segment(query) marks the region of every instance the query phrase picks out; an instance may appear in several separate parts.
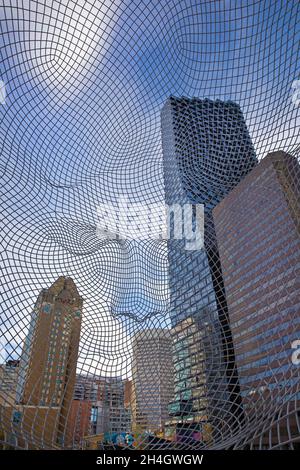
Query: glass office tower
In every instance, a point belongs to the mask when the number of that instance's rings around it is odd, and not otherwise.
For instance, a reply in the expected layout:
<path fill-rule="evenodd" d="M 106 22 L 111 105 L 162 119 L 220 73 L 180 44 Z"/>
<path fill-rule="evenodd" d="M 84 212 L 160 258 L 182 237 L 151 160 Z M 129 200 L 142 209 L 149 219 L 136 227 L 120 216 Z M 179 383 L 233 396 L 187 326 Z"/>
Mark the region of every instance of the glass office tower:
<path fill-rule="evenodd" d="M 174 400 L 169 406 L 170 415 L 169 426 L 173 429 L 177 440 L 186 444 L 216 442 L 225 433 L 237 433 L 244 422 L 230 326 L 217 244 L 212 215 L 212 210 L 247 174 L 257 163 L 253 146 L 240 107 L 232 102 L 169 97 L 162 110 L 162 135 L 165 193 L 167 206 L 191 204 L 194 212 L 195 205 L 204 204 L 204 243 L 202 248 L 194 250 L 187 249 L 186 240 L 170 238 L 168 242 L 170 301 L 170 312 L 173 335 L 173 349 L 175 368 L 175 391 Z M 183 342 L 183 334 L 190 339 Z M 189 344 L 185 349 L 178 344 Z M 171 217 L 171 236 L 173 222 Z"/>

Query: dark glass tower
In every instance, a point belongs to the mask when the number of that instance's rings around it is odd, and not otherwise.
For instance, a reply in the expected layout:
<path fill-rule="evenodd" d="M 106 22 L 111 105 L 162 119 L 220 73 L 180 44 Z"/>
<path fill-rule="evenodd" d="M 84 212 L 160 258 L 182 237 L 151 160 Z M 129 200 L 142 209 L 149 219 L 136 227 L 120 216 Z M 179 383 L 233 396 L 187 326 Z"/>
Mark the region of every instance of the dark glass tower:
<path fill-rule="evenodd" d="M 164 161 L 164 174 L 166 203 L 170 206 L 177 204 L 204 204 L 204 243 L 202 249 L 187 251 L 185 240 L 170 239 L 168 243 L 170 299 L 170 313 L 173 330 L 174 358 L 176 372 L 174 401 L 170 406 L 170 427 L 174 426 L 177 438 L 183 442 L 203 441 L 204 445 L 224 434 L 237 432 L 242 423 L 242 409 L 226 300 L 212 213 L 212 209 L 242 180 L 257 163 L 253 146 L 240 107 L 235 103 L 218 101 L 170 97 L 162 109 L 162 137 Z M 178 344 L 188 344 L 188 352 Z M 207 437 L 205 427 L 212 430 Z"/>

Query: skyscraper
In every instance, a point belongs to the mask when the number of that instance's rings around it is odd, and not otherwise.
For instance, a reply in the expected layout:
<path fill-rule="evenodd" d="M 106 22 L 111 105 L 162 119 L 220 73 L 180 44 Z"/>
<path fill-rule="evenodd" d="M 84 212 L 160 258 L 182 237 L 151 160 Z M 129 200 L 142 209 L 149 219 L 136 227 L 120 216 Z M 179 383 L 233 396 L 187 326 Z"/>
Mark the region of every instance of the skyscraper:
<path fill-rule="evenodd" d="M 300 255 L 300 168 L 297 159 L 281 151 L 270 154 L 259 163 L 232 192 L 219 203 L 213 211 L 223 274 L 241 392 L 247 426 L 254 435 L 257 430 L 262 436 L 259 447 L 280 446 L 288 442 L 292 448 L 292 440 L 299 439 L 300 431 L 299 421 L 300 397 L 296 392 L 300 377 L 299 364 L 292 363 L 293 353 L 292 342 L 300 338 L 300 286 L 299 277 Z M 273 425 L 264 429 L 266 417 L 265 403 L 268 403 L 268 414 L 273 416 Z"/>
<path fill-rule="evenodd" d="M 234 357 L 234 352 L 229 324 L 226 300 L 212 214 L 212 210 L 257 163 L 254 150 L 245 123 L 242 112 L 237 104 L 229 102 L 170 97 L 162 109 L 162 135 L 165 191 L 166 203 L 170 206 L 178 204 L 204 205 L 204 247 L 194 251 L 186 249 L 186 241 L 171 239 L 168 244 L 170 299 L 170 314 L 173 328 L 187 318 L 194 319 L 202 333 L 202 345 L 206 363 L 205 367 L 206 381 L 202 386 L 207 389 L 208 407 L 204 413 L 209 415 L 216 440 L 221 437 L 225 427 L 227 432 L 235 432 L 241 421 L 241 411 L 239 389 Z M 198 428 L 198 424 L 188 423 L 192 435 Z M 182 412 L 179 421 L 183 427 L 185 412 Z"/>
<path fill-rule="evenodd" d="M 173 396 L 173 375 L 172 340 L 169 329 L 154 328 L 141 331 L 135 334 L 133 338 L 132 395 L 131 399 L 132 421 L 132 430 L 135 432 L 149 431 L 154 432 L 164 428 L 165 422 L 168 417 L 168 405 Z"/>
<path fill-rule="evenodd" d="M 17 416 L 12 417 L 15 427 L 16 436 L 18 428 L 23 427 L 23 437 L 29 441 L 33 440 L 47 446 L 58 445 L 64 445 L 64 436 L 67 417 L 72 400 L 75 381 L 83 302 L 72 279 L 67 277 L 59 277 L 49 289 L 43 289 L 39 296 L 32 314 L 20 361 L 16 398 L 17 406 Z"/>

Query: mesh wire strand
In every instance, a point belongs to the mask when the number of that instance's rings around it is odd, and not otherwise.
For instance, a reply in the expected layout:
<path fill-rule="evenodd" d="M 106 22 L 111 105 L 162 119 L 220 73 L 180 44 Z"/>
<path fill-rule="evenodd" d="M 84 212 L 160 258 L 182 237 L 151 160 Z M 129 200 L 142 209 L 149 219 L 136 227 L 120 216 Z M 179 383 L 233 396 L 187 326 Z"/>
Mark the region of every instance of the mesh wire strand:
<path fill-rule="evenodd" d="M 0 20 L 3 44 L 1 54 L 1 79 L 7 95 L 0 105 L 1 121 L 0 131 L 2 188 L 1 291 L 1 363 L 20 359 L 29 330 L 32 312 L 42 289 L 48 289 L 61 275 L 73 280 L 83 303 L 78 356 L 73 350 L 73 365 L 65 380 L 70 382 L 76 371 L 75 397 L 80 405 L 75 409 L 72 400 L 64 400 L 61 413 L 66 417 L 73 415 L 74 427 L 68 438 L 64 427 L 59 429 L 60 439 L 47 437 L 45 429 L 58 421 L 51 404 L 29 407 L 32 417 L 18 423 L 20 406 L 9 395 L 17 380 L 15 370 L 2 367 L 1 398 L 1 439 L 4 447 L 27 448 L 79 448 L 83 445 L 82 416 L 86 402 L 95 407 L 100 393 L 108 408 L 122 409 L 123 431 L 131 432 L 130 419 L 138 423 L 134 432 L 141 448 L 295 448 L 300 436 L 299 368 L 291 363 L 291 341 L 299 339 L 299 202 L 299 89 L 299 2 L 295 0 L 150 1 L 146 0 L 62 1 L 2 0 Z M 258 368 L 254 391 L 246 412 L 239 395 L 248 388 L 238 383 L 245 371 L 236 367 L 233 347 L 236 343 L 230 326 L 232 298 L 239 295 L 240 285 L 224 282 L 220 271 L 235 272 L 225 239 L 234 229 L 230 209 L 243 212 L 235 201 L 218 214 L 213 211 L 215 223 L 205 228 L 205 255 L 182 253 L 182 246 L 155 240 L 109 240 L 97 235 L 97 207 L 117 203 L 120 197 L 126 197 L 129 204 L 146 205 L 164 203 L 168 197 L 166 152 L 161 141 L 168 132 L 160 112 L 170 96 L 208 98 L 213 103 L 233 102 L 239 104 L 249 137 L 249 152 L 260 162 L 269 152 L 282 150 L 290 154 L 292 164 L 275 158 L 276 178 L 294 196 L 293 215 L 273 226 L 286 251 L 278 248 L 293 288 L 284 276 L 265 292 L 274 295 L 272 316 L 284 315 L 288 330 L 280 329 L 274 324 L 262 328 L 265 334 L 257 338 L 262 370 Z M 182 354 L 195 347 L 199 381 L 210 356 L 212 369 L 206 372 L 206 383 L 192 386 L 198 390 L 198 410 L 171 415 L 167 403 L 176 403 L 173 382 L 180 381 L 173 366 L 180 338 L 190 342 Z M 210 270 L 214 291 L 218 291 L 215 312 L 203 310 L 202 316 L 189 314 L 196 300 L 188 276 L 174 275 L 172 250 L 181 253 L 176 265 L 198 280 L 200 267 Z M 241 195 L 252 219 L 262 205 L 255 206 L 255 199 L 266 202 L 266 217 L 281 205 L 266 168 L 265 183 L 254 181 L 254 192 L 246 187 Z M 212 217 L 212 208 L 230 191 L 217 184 L 227 176 L 221 160 L 214 163 L 217 182 L 212 194 L 206 191 L 207 218 Z M 192 166 L 190 162 L 182 164 L 186 191 L 193 190 L 192 185 L 203 172 L 211 175 L 212 168 Z M 176 441 L 147 435 L 144 431 L 160 431 L 154 426 L 172 428 L 181 419 L 181 438 Z M 185 302 L 184 318 L 174 322 L 174 305 Z M 127 379 L 132 383 L 129 393 L 130 414 L 123 404 Z M 21 412 L 29 405 L 39 385 L 37 380 Z M 196 416 L 206 424 L 206 437 L 195 424 Z M 287 225 L 296 235 L 285 239 L 281 232 Z M 218 237 L 224 242 L 217 255 L 214 246 Z M 238 137 L 244 144 L 248 138 L 240 129 Z M 189 200 L 202 202 L 198 191 Z M 265 331 L 272 327 L 272 346 Z M 227 121 L 220 116 L 221 135 Z M 276 249 L 276 240 L 268 240 L 268 247 Z M 231 190 L 243 178 L 240 174 L 231 186 Z M 90 421 L 84 431 L 92 434 Z M 232 159 L 237 158 L 237 150 L 232 148 Z M 220 135 L 214 126 L 211 137 Z M 244 167 L 246 175 L 254 165 Z M 158 392 L 163 382 L 164 396 Z M 248 230 L 244 218 L 240 225 Z M 231 296 L 226 301 L 224 288 Z M 248 334 L 254 331 L 252 322 Z"/>

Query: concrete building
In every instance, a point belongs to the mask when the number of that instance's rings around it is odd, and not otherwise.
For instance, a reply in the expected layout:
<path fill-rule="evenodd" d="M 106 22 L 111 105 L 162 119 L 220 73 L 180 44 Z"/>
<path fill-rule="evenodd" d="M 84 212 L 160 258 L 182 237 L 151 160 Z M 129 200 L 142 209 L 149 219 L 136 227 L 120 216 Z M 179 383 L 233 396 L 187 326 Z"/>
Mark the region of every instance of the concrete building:
<path fill-rule="evenodd" d="M 168 404 L 172 399 L 174 391 L 174 377 L 172 351 L 172 340 L 170 330 L 154 328 L 141 331 L 134 335 L 132 344 L 133 350 L 132 381 L 132 396 L 131 400 L 132 418 L 132 428 L 133 432 L 141 432 L 145 430 L 154 432 L 164 428 L 168 415 Z"/>
<path fill-rule="evenodd" d="M 293 446 L 292 440 L 300 441 L 299 410 L 300 410 L 299 391 L 300 369 L 292 360 L 293 351 L 292 342 L 300 337 L 300 186 L 300 169 L 296 158 L 280 151 L 268 155 L 214 209 L 213 213 L 224 280 L 231 328 L 244 410 L 247 425 L 251 427 L 253 433 L 261 427 L 263 429 L 260 444 L 266 447 L 283 445 L 288 442 Z M 274 426 L 266 424 L 270 422 L 270 415 Z"/>
<path fill-rule="evenodd" d="M 222 440 L 224 432 L 228 434 L 238 432 L 242 422 L 242 408 L 231 333 L 228 317 L 228 312 L 212 213 L 212 209 L 238 184 L 257 163 L 252 143 L 240 107 L 232 102 L 170 97 L 164 105 L 161 116 L 165 193 L 167 206 L 190 204 L 193 210 L 193 227 L 197 225 L 196 207 L 200 204 L 204 205 L 204 242 L 202 247 L 193 249 L 188 239 L 169 239 L 168 246 L 170 298 L 170 315 L 173 328 L 188 318 L 196 321 L 202 331 L 202 345 L 206 360 L 205 368 L 207 393 L 210 419 L 213 426 L 215 441 Z M 175 232 L 175 212 L 174 219 L 170 221 L 170 233 Z M 191 436 L 195 432 L 194 427 L 190 425 Z"/>

